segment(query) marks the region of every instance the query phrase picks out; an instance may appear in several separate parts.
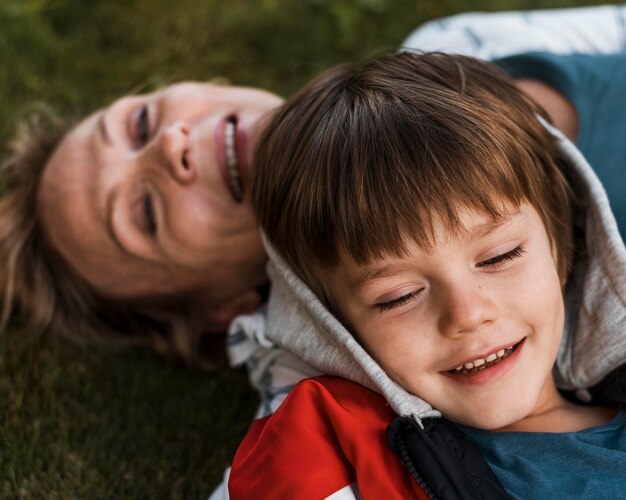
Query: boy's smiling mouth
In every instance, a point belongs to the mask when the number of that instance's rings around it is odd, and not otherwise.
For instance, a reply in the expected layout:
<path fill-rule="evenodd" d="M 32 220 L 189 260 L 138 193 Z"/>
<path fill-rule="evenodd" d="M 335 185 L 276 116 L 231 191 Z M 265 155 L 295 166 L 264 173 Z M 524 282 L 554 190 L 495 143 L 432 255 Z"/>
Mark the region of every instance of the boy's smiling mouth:
<path fill-rule="evenodd" d="M 478 358 L 472 361 L 466 362 L 447 372 L 453 375 L 466 375 L 482 371 L 498 364 L 505 359 L 515 351 L 524 339 L 522 339 L 516 343 L 506 347 L 497 350 L 489 354 L 483 358 Z"/>

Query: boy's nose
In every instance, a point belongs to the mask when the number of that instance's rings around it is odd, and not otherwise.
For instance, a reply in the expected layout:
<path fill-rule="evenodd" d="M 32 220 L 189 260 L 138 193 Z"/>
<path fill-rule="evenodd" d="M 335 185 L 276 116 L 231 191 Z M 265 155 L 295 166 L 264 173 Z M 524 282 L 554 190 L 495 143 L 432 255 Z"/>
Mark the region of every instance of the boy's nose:
<path fill-rule="evenodd" d="M 163 130 L 159 139 L 158 147 L 166 162 L 172 176 L 179 182 L 185 184 L 193 182 L 197 176 L 197 171 L 191 160 L 189 153 L 190 144 L 189 139 L 190 127 L 185 121 L 179 120 L 168 126 Z"/>
<path fill-rule="evenodd" d="M 482 326 L 489 324 L 495 319 L 496 307 L 492 299 L 480 284 L 472 281 L 468 283 L 461 284 L 457 283 L 453 286 L 448 288 L 441 298 L 442 302 L 439 320 L 439 331 L 445 336 L 452 338 L 468 333 L 474 332 Z"/>

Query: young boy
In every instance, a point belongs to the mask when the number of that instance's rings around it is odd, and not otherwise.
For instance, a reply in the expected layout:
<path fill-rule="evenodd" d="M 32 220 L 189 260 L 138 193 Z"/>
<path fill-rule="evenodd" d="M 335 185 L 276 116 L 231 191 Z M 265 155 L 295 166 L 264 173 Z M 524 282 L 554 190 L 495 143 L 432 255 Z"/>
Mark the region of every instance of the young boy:
<path fill-rule="evenodd" d="M 615 403 L 626 403 L 626 252 L 600 183 L 572 145 L 554 135 L 537 117 L 538 110 L 494 67 L 469 58 L 439 54 L 401 54 L 331 71 L 302 90 L 275 117 L 260 148 L 253 197 L 259 220 L 267 236 L 271 258 L 272 295 L 268 313 L 268 336 L 323 372 L 345 377 L 377 391 L 382 397 L 348 380 L 322 377 L 301 382 L 272 417 L 255 423 L 235 457 L 229 487 L 232 498 L 337 498 L 362 497 L 523 498 L 571 497 L 616 498 L 626 491 L 626 412 Z M 570 402 L 559 390 L 568 391 L 594 406 Z"/>

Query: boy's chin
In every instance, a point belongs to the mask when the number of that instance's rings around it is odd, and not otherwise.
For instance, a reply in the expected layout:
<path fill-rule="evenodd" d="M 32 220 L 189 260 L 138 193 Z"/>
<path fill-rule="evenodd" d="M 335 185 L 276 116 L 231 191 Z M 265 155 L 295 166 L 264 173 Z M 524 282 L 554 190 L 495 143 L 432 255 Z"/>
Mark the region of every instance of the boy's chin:
<path fill-rule="evenodd" d="M 510 402 L 501 401 L 496 403 L 490 408 L 486 409 L 484 408 L 471 414 L 451 412 L 443 412 L 444 417 L 453 422 L 478 429 L 492 431 L 501 431 L 514 430 L 515 425 L 525 418 L 531 411 L 533 405 L 528 405 L 528 408 L 518 402 L 514 407 L 510 406 Z"/>
<path fill-rule="evenodd" d="M 519 424 L 539 410 L 539 404 L 542 399 L 542 389 L 546 384 L 539 378 L 527 378 L 523 384 L 505 384 L 497 390 L 476 394 L 466 394 L 459 404 L 449 404 L 450 400 L 441 402 L 440 406 L 433 404 L 436 409 L 440 410 L 443 416 L 449 420 L 460 424 L 484 430 L 501 432 L 519 430 Z"/>

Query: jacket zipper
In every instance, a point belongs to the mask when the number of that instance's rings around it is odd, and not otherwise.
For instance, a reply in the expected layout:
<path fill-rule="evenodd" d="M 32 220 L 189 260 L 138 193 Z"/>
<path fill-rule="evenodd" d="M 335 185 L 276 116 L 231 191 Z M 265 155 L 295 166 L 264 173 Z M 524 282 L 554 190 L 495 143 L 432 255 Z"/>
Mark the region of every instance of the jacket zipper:
<path fill-rule="evenodd" d="M 409 470 L 411 475 L 415 480 L 419 486 L 431 500 L 438 500 L 438 498 L 432 490 L 426 483 L 419 474 L 415 468 L 410 458 L 407 450 L 401 437 L 399 431 L 396 436 L 396 442 L 400 451 L 401 457 L 403 463 Z"/>

